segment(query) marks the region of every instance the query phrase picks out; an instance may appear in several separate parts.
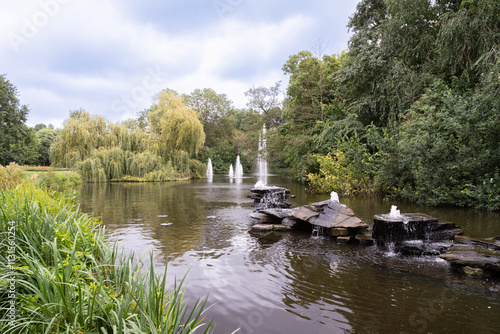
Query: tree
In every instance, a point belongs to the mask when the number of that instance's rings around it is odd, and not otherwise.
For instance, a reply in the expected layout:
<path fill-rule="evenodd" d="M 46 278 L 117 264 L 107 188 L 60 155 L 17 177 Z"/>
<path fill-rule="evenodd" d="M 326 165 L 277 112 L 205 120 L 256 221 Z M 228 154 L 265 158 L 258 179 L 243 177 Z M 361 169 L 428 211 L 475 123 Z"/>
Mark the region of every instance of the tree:
<path fill-rule="evenodd" d="M 203 145 L 205 140 L 205 134 L 203 130 L 203 126 L 199 120 L 197 112 L 192 108 L 185 105 L 183 98 L 175 93 L 167 90 L 168 91 L 162 91 L 155 96 L 155 104 L 152 106 L 148 116 L 149 127 L 151 132 L 157 136 L 154 139 L 158 153 L 167 160 L 173 159 L 176 151 L 184 151 L 191 154 L 197 153 Z"/>
<path fill-rule="evenodd" d="M 57 136 L 57 132 L 52 125 L 47 126 L 43 124 L 37 124 L 34 128 L 37 137 L 40 142 L 39 155 L 40 153 L 39 164 L 45 166 L 50 166 L 50 147 L 55 140 Z"/>
<path fill-rule="evenodd" d="M 0 165 L 6 165 L 14 161 L 19 164 L 30 163 L 36 163 L 39 155 L 38 152 L 39 142 L 32 129 L 28 128 L 25 123 L 27 115 L 29 111 L 27 105 L 21 105 L 17 97 L 17 89 L 6 79 L 5 75 L 0 75 Z"/>
<path fill-rule="evenodd" d="M 263 115 L 267 126 L 269 128 L 281 125 L 284 122 L 281 114 L 282 112 L 282 102 L 279 98 L 281 81 L 277 81 L 275 85 L 268 88 L 263 86 L 256 87 L 254 86 L 244 93 L 249 99 L 247 106 L 254 109 Z"/>
<path fill-rule="evenodd" d="M 217 94 L 213 89 L 207 88 L 202 89 L 204 90 L 196 89 L 189 95 L 183 95 L 184 100 L 186 105 L 196 111 L 199 115 L 206 136 L 205 145 L 210 148 L 218 145 L 222 142 L 231 144 L 235 124 L 232 117 L 234 110 L 232 103 L 228 98 L 226 94 Z"/>

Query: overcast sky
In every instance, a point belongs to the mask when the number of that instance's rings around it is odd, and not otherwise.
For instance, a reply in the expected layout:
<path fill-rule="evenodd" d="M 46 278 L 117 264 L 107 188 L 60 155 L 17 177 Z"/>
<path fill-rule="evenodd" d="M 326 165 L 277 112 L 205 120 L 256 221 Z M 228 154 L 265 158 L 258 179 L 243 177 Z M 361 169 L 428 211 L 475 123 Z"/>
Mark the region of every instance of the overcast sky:
<path fill-rule="evenodd" d="M 153 94 L 165 88 L 188 94 L 197 88 L 212 88 L 218 93 L 226 93 L 236 107 L 243 108 L 247 103 L 244 93 L 252 86 L 270 86 L 282 79 L 282 89 L 286 89 L 288 79 L 280 69 L 290 56 L 303 50 L 312 50 L 320 38 L 327 47 L 325 54 L 339 53 L 346 49 L 350 35 L 346 26 L 350 17 L 355 11 L 358 0 L 310 0 L 300 1 L 266 0 L 147 0 L 143 1 L 121 0 L 0 0 L 0 71 L 18 89 L 20 102 L 29 106 L 30 111 L 28 121 L 29 127 L 39 123 L 52 124 L 59 128 L 71 111 L 82 108 L 93 114 L 103 115 L 113 122 L 135 117 L 137 112 L 151 106 Z"/>

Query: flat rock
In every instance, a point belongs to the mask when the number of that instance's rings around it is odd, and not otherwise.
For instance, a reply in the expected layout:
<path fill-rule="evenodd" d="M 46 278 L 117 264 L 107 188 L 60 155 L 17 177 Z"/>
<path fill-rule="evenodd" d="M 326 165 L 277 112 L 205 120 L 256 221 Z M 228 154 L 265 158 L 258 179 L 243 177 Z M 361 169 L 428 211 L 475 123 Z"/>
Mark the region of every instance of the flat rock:
<path fill-rule="evenodd" d="M 259 221 L 263 223 L 271 223 L 276 222 L 277 219 L 273 216 L 268 215 L 263 213 L 257 212 L 253 212 L 249 214 L 250 217 Z"/>
<path fill-rule="evenodd" d="M 344 228 L 334 228 L 330 229 L 330 235 L 335 237 L 342 236 L 348 236 L 355 235 L 356 233 L 356 229 Z"/>
<path fill-rule="evenodd" d="M 251 214 L 249 216 L 262 222 L 277 223 L 291 227 L 300 223 L 301 226 L 309 224 L 329 229 L 335 229 L 334 236 L 343 235 L 354 235 L 362 229 L 365 229 L 369 226 L 355 216 L 352 210 L 344 205 L 328 200 L 310 204 L 291 209 L 281 208 L 273 208 L 263 209 Z"/>
<path fill-rule="evenodd" d="M 373 240 L 371 232 L 367 232 L 365 231 L 364 233 L 360 233 L 355 236 L 355 239 L 359 244 L 369 246 L 374 244 L 374 240 Z"/>
<path fill-rule="evenodd" d="M 337 236 L 336 242 L 340 244 L 346 244 L 351 242 L 354 238 L 351 236 L 339 236 L 338 238 Z"/>
<path fill-rule="evenodd" d="M 279 224 L 256 224 L 251 227 L 252 232 L 253 231 L 259 232 L 262 231 L 288 231 L 292 229 L 291 227 Z"/>
<path fill-rule="evenodd" d="M 309 221 L 311 218 L 319 216 L 319 213 L 314 211 L 313 209 L 308 206 L 303 206 L 291 209 L 291 216 L 298 219 L 306 221 Z"/>
<path fill-rule="evenodd" d="M 251 227 L 252 232 L 253 231 L 269 231 L 273 230 L 273 225 L 271 224 L 256 224 Z"/>
<path fill-rule="evenodd" d="M 346 206 L 330 200 L 325 200 L 325 201 L 314 203 L 303 207 L 310 211 L 311 211 L 310 217 L 305 220 L 314 225 L 327 228 L 357 228 L 359 229 L 368 227 L 368 225 L 355 216 L 352 210 Z"/>
<path fill-rule="evenodd" d="M 259 210 L 259 214 L 260 213 L 268 215 L 273 216 L 279 219 L 283 219 L 288 216 L 290 216 L 291 210 L 289 209 L 280 209 L 274 208 L 276 209 L 269 209 Z"/>
<path fill-rule="evenodd" d="M 468 266 L 474 268 L 479 268 L 493 271 L 500 272 L 500 252 L 478 246 L 466 248 L 455 245 L 450 248 L 451 249 L 447 252 L 439 256 L 452 264 L 462 266 Z"/>

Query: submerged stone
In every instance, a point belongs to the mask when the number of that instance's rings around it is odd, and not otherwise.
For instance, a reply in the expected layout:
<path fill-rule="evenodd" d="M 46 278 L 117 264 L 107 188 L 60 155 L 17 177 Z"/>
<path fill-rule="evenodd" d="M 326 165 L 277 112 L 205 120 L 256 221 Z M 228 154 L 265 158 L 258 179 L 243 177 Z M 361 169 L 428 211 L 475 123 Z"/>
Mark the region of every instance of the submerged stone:
<path fill-rule="evenodd" d="M 351 236 L 339 236 L 338 238 L 337 236 L 336 242 L 340 244 L 345 244 L 350 243 L 353 239 L 353 237 Z"/>
<path fill-rule="evenodd" d="M 355 234 L 355 232 L 348 228 L 333 228 L 331 229 L 330 230 L 330 235 L 335 237 L 342 236 L 347 236 Z"/>
<path fill-rule="evenodd" d="M 452 264 L 456 266 L 462 267 L 479 268 L 489 273 L 493 273 L 496 275 L 500 275 L 500 247 L 494 243 L 467 237 L 457 237 L 455 240 L 455 244 L 445 253 L 440 255 L 440 257 L 448 261 Z"/>
<path fill-rule="evenodd" d="M 257 225 L 253 225 L 251 228 L 252 231 L 287 231 L 291 230 L 291 227 L 286 226 L 279 224 L 255 224 Z"/>
<path fill-rule="evenodd" d="M 372 233 L 367 231 L 364 231 L 364 232 L 356 234 L 355 238 L 356 242 L 360 244 L 361 245 L 370 246 L 374 244 L 374 241 L 372 237 Z"/>

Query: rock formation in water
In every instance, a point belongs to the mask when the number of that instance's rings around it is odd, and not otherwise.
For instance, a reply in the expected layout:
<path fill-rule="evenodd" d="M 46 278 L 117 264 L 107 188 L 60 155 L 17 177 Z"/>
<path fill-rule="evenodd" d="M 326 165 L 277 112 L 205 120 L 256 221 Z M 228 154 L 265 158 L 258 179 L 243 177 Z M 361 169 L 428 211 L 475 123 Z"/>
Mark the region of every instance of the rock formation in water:
<path fill-rule="evenodd" d="M 290 190 L 282 187 L 274 187 L 262 186 L 260 187 L 255 187 L 251 189 L 252 195 L 247 196 L 255 201 L 251 205 L 257 209 L 282 208 L 288 208 L 292 205 L 286 201 L 287 199 L 296 197 L 290 194 Z"/>
<path fill-rule="evenodd" d="M 470 276 L 500 277 L 500 241 L 496 240 L 493 238 L 482 240 L 461 236 L 456 236 L 452 247 L 445 253 L 440 255 L 440 257 L 448 261 L 454 266 Z"/>
<path fill-rule="evenodd" d="M 408 255 L 437 255 L 447 251 L 451 247 L 454 237 L 463 232 L 454 223 L 444 222 L 439 222 L 437 218 L 421 213 L 406 213 L 397 215 L 385 214 L 375 215 L 372 236 L 378 246 L 385 248 L 391 248 L 397 252 Z"/>
<path fill-rule="evenodd" d="M 290 196 L 285 188 L 265 188 L 261 189 L 255 188 L 251 190 L 255 195 L 250 196 L 255 200 L 254 204 L 259 210 L 251 214 L 250 217 L 259 221 L 259 223 L 252 226 L 252 231 L 286 231 L 295 229 L 302 230 L 300 229 L 322 230 L 323 234 L 327 234 L 338 239 L 339 242 L 347 242 L 352 241 L 355 235 L 368 227 L 366 224 L 356 217 L 351 209 L 337 202 L 330 200 L 324 201 L 289 209 L 290 205 L 286 201 L 286 196 Z M 272 204 L 271 206 L 263 203 L 268 203 L 269 199 Z"/>

